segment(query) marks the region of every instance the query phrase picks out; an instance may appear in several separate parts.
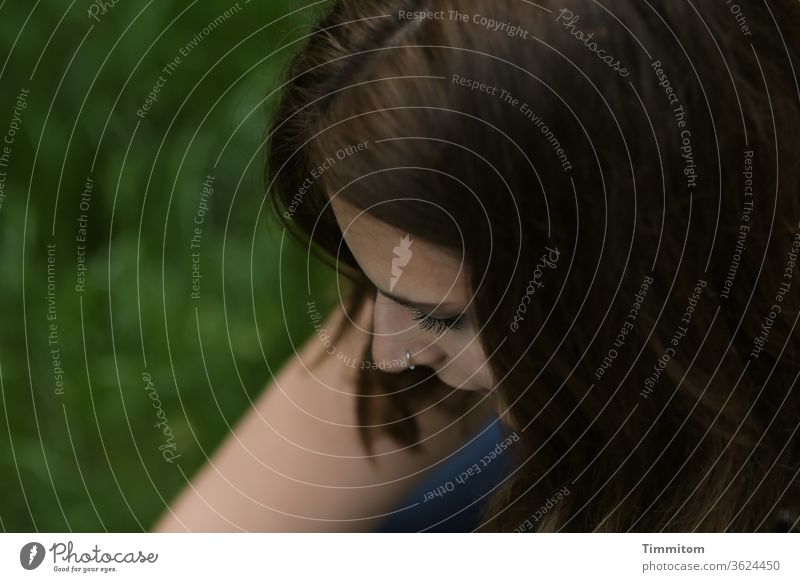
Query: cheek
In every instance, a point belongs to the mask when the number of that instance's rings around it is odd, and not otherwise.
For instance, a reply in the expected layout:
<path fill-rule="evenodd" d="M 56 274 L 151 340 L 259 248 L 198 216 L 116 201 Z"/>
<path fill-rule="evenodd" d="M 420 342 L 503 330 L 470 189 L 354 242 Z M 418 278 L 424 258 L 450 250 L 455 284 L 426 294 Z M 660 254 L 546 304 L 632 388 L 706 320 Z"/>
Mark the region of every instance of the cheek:
<path fill-rule="evenodd" d="M 484 361 L 485 357 L 476 337 L 468 331 L 460 333 L 459 332 L 449 333 L 437 340 L 438 345 L 447 352 L 448 356 L 457 362 L 459 368 L 471 373 L 479 368 Z"/>
<path fill-rule="evenodd" d="M 453 384 L 458 383 L 464 388 L 470 390 L 477 388 L 490 388 L 493 384 L 493 379 L 482 349 L 473 335 L 469 335 L 456 339 L 456 335 L 440 338 L 438 345 L 443 349 L 449 362 L 449 378 Z"/>
<path fill-rule="evenodd" d="M 486 386 L 492 384 L 492 372 L 483 349 L 478 339 L 473 336 L 471 343 L 464 353 L 469 359 L 470 365 L 469 374 L 475 373 L 474 378 Z"/>

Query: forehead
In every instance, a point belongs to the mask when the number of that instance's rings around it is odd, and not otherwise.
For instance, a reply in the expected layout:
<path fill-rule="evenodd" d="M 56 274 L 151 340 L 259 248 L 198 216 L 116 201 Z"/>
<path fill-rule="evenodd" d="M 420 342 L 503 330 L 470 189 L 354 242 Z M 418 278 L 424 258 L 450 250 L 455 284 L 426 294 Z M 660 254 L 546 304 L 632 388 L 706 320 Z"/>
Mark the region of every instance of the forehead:
<path fill-rule="evenodd" d="M 365 211 L 334 197 L 331 204 L 348 247 L 363 271 L 379 290 L 386 291 L 420 302 L 436 303 L 461 301 L 467 295 L 467 277 L 462 259 L 418 237 L 379 220 Z"/>

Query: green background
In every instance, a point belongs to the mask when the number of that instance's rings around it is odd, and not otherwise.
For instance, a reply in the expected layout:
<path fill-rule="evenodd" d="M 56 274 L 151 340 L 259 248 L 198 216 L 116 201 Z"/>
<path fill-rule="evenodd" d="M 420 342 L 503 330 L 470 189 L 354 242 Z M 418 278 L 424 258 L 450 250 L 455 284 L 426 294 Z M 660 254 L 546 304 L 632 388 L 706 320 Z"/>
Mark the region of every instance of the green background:
<path fill-rule="evenodd" d="M 238 11 L 206 34 L 203 29 L 236 3 L 123 0 L 92 20 L 89 2 L 0 2 L 0 140 L 7 134 L 20 89 L 30 90 L 20 129 L 14 137 L 0 217 L 0 529 L 7 531 L 146 531 L 292 352 L 312 331 L 305 305 L 310 285 L 320 306 L 337 301 L 333 274 L 312 261 L 307 281 L 306 250 L 288 239 L 264 203 L 264 137 L 285 63 L 324 6 L 278 0 L 240 1 Z M 204 179 L 209 173 L 217 177 L 202 231 L 200 254 L 201 299 L 192 299 L 191 237 Z M 86 290 L 76 291 L 80 202 L 87 175 L 95 180 L 87 218 Z M 151 376 L 179 458 L 170 465 L 158 450 L 166 441 L 141 375 Z M 145 119 L 136 116 L 166 65 L 179 55 L 182 62 L 166 79 Z M 55 322 L 48 321 L 47 244 L 55 244 Z M 63 394 L 56 394 L 52 347 L 58 347 L 64 380 Z M 51 322 L 57 325 L 58 344 L 48 343 Z M 196 41 L 185 57 L 179 51 Z"/>

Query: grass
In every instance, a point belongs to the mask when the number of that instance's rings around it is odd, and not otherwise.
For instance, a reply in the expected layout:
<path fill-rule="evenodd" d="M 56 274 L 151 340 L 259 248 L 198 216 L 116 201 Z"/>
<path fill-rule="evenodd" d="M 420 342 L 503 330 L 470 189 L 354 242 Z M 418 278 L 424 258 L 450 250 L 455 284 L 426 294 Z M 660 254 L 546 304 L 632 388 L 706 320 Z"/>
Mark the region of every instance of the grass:
<path fill-rule="evenodd" d="M 312 331 L 304 311 L 309 288 L 324 291 L 318 302 L 333 303 L 333 276 L 314 262 L 307 264 L 305 250 L 291 243 L 268 215 L 262 179 L 265 131 L 282 67 L 318 11 L 283 0 L 240 3 L 238 11 L 211 27 L 235 2 L 123 2 L 92 20 L 83 5 L 48 3 L 5 3 L 0 11 L 1 62 L 8 57 L 0 77 L 0 140 L 8 132 L 16 105 L 22 121 L 13 138 L 0 215 L 0 528 L 6 531 L 145 531 L 213 450 L 284 361 Z M 211 173 L 215 178 L 196 249 L 190 248 L 205 178 Z M 161 76 L 165 78 L 149 110 L 137 116 Z M 20 111 L 16 97 L 23 88 L 29 91 L 26 108 Z M 194 270 L 199 271 L 199 298 L 192 298 Z M 80 264 L 85 266 L 85 288 L 78 290 Z M 178 56 L 181 62 L 167 75 L 163 68 Z M 90 194 L 82 198 L 88 176 L 94 181 Z M 64 385 L 56 385 L 55 355 Z M 166 449 L 179 456 L 171 463 L 163 458 Z M 53 264 L 48 263 L 48 245 L 54 245 Z"/>

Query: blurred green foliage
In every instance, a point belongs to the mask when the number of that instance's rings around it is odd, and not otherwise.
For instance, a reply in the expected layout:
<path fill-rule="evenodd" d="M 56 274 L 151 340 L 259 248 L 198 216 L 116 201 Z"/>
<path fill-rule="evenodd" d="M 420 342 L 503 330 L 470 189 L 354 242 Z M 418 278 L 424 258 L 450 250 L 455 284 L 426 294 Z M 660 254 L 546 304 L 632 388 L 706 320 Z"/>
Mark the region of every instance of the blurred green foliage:
<path fill-rule="evenodd" d="M 177 2 L 127 0 L 91 17 L 98 4 L 83 0 L 73 3 L 0 3 L 0 140 L 7 134 L 16 109 L 19 117 L 7 166 L 0 217 L 0 370 L 2 413 L 0 417 L 0 530 L 145 531 L 217 445 L 277 370 L 311 331 L 305 306 L 310 284 L 319 303 L 335 302 L 334 277 L 286 237 L 264 202 L 263 165 L 267 122 L 279 90 L 281 69 L 323 7 L 279 0 Z M 173 436 L 175 462 L 165 462 L 162 448 L 166 442 L 144 375 L 148 373 Z M 215 176 L 197 250 L 190 247 L 206 175 Z M 48 320 L 48 244 L 55 245 L 53 269 L 55 320 Z M 77 291 L 80 245 L 85 245 L 85 289 Z M 149 111 L 137 116 L 161 76 L 164 80 Z M 191 298 L 193 266 L 202 274 L 199 299 Z M 63 394 L 56 388 L 54 354 L 63 370 Z M 87 207 L 80 207 L 87 177 L 94 181 Z M 16 99 L 23 89 L 30 91 L 23 110 Z M 178 57 L 181 61 L 167 75 L 163 68 Z M 236 5 L 229 18 L 217 18 Z M 85 226 L 85 243 L 77 240 Z"/>

